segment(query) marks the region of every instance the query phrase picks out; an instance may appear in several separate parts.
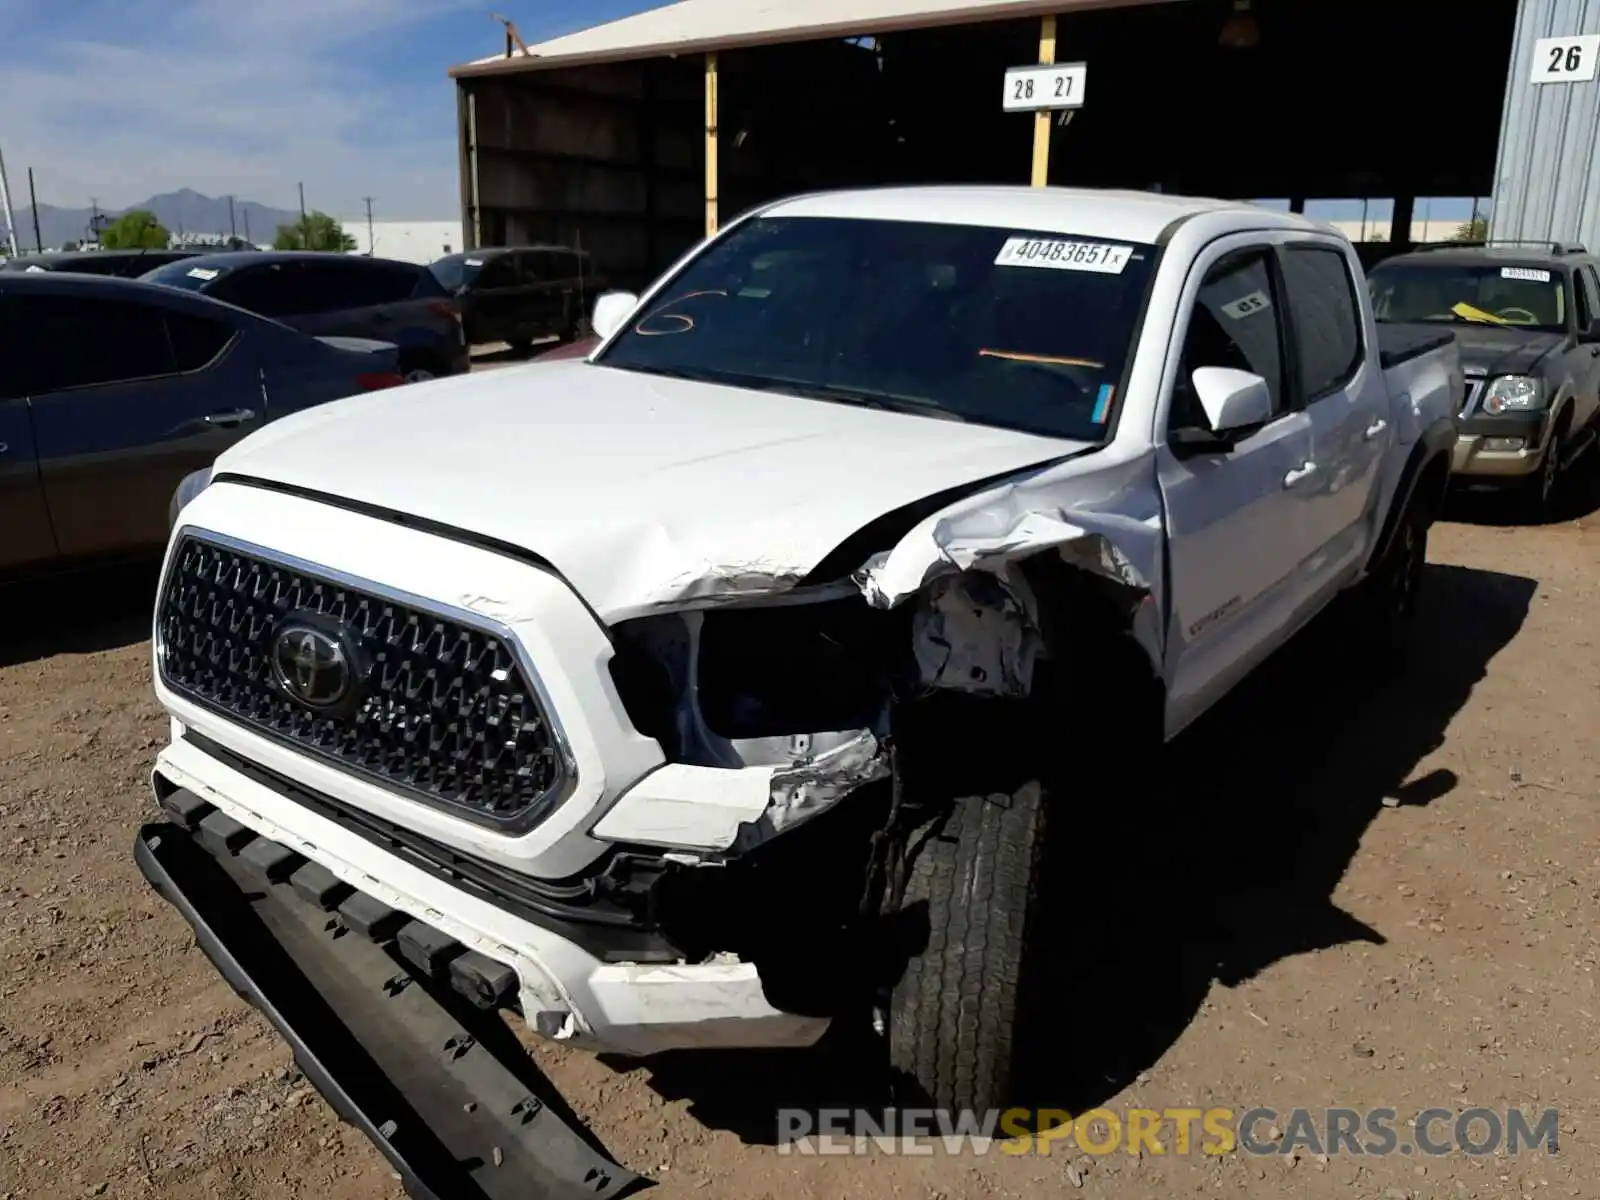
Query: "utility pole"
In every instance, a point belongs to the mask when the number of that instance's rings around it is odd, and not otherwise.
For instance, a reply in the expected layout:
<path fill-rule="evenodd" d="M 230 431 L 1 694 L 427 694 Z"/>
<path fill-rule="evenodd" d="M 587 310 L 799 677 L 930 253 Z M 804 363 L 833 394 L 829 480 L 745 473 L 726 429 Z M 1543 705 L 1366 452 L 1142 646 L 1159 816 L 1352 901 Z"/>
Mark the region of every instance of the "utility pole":
<path fill-rule="evenodd" d="M 242 212 L 245 235 L 245 241 L 253 246 L 254 244 L 251 238 L 248 208 L 246 207 Z"/>
<path fill-rule="evenodd" d="M 100 232 L 101 220 L 96 197 L 91 199 L 92 214 L 89 231 L 90 241 L 98 243 Z"/>
<path fill-rule="evenodd" d="M 11 257 L 18 257 L 19 253 L 11 204 L 4 166 L 3 155 L 0 155 L 0 204 L 3 204 L 4 214 L 6 221 Z"/>
<path fill-rule="evenodd" d="M 373 198 L 369 196 L 363 198 L 365 202 L 369 239 L 368 257 L 375 257 L 375 239 L 373 227 Z"/>
<path fill-rule="evenodd" d="M 32 220 L 35 237 L 36 252 L 42 253 L 43 249 L 38 212 L 38 204 L 36 196 L 33 169 L 29 167 L 28 172 L 30 203 L 32 214 Z"/>
<path fill-rule="evenodd" d="M 235 199 L 233 195 L 229 195 L 228 201 L 230 220 L 230 239 L 236 238 L 237 234 L 235 210 Z"/>

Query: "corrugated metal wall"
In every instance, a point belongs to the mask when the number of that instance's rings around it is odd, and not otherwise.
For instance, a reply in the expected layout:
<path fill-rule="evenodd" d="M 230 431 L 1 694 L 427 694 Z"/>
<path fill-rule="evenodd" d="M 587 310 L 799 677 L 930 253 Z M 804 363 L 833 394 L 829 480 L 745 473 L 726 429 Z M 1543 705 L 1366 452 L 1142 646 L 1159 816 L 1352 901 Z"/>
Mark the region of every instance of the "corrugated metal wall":
<path fill-rule="evenodd" d="M 1600 247 L 1600 81 L 1535 85 L 1531 81 L 1538 38 L 1600 33 L 1600 0 L 1520 0 L 1499 145 L 1491 229 L 1494 237 L 1581 241 L 1592 249 Z"/>

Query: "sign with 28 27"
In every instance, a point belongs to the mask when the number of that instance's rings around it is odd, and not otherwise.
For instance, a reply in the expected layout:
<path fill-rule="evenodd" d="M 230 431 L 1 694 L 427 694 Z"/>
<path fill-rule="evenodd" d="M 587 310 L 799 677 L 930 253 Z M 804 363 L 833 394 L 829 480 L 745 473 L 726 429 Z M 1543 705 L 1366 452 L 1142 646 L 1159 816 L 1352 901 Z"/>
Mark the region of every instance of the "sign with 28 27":
<path fill-rule="evenodd" d="M 1086 62 L 1061 64 L 1044 64 L 1010 68 L 1006 73 L 1003 107 L 1005 111 L 1035 111 L 1078 108 L 1084 103 L 1087 69 Z"/>

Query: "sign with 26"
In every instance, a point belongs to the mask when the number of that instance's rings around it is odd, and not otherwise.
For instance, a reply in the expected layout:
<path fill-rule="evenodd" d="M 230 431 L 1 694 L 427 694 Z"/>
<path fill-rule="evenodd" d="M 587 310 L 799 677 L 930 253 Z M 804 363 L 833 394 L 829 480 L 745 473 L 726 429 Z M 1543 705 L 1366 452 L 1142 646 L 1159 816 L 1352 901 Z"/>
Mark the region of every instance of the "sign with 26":
<path fill-rule="evenodd" d="M 1533 57 L 1531 83 L 1536 84 L 1591 82 L 1597 79 L 1597 69 L 1600 65 L 1600 34 L 1542 38 L 1536 42 Z"/>
<path fill-rule="evenodd" d="M 1011 68 L 1006 72 L 1003 107 L 1006 112 L 1080 108 L 1084 101 L 1087 69 L 1086 63 L 1075 63 L 1025 66 Z"/>

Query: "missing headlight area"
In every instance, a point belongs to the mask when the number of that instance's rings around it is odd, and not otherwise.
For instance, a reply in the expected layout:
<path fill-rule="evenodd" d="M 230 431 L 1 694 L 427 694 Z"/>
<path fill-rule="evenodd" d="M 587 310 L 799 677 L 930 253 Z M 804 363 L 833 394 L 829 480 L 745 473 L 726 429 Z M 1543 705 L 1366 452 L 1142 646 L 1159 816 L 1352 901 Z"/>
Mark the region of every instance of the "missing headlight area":
<path fill-rule="evenodd" d="M 660 741 L 671 763 L 710 767 L 795 766 L 857 739 L 864 733 L 887 737 L 893 703 L 935 689 L 1019 699 L 1029 694 L 1035 665 L 1044 653 L 1036 622 L 1016 590 L 994 574 L 970 573 L 940 577 L 914 602 L 888 610 L 873 607 L 860 593 L 818 589 L 817 599 L 794 591 L 773 602 L 654 615 L 618 624 L 613 631 L 618 649 L 610 670 L 634 726 Z"/>

